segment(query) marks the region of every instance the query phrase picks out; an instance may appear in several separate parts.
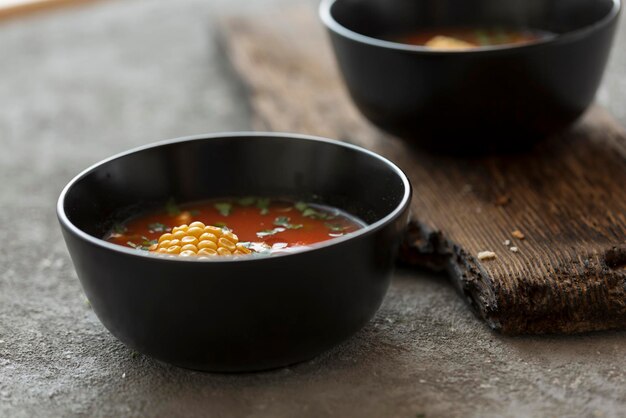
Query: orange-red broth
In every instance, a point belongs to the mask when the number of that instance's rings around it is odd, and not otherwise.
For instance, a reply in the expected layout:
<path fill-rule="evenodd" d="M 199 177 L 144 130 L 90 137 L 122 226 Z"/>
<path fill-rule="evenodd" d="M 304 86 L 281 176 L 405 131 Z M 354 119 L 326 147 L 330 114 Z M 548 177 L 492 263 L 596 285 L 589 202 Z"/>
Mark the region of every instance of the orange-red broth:
<path fill-rule="evenodd" d="M 547 31 L 527 28 L 496 28 L 448 27 L 419 30 L 390 37 L 389 39 L 393 41 L 411 45 L 423 46 L 427 45 L 429 41 L 438 36 L 443 36 L 465 42 L 475 47 L 510 45 L 520 45 L 532 43 L 547 39 L 555 36 L 555 34 Z"/>
<path fill-rule="evenodd" d="M 170 231 L 174 227 L 198 221 L 230 230 L 239 237 L 239 242 L 252 243 L 251 247 L 254 251 L 265 253 L 291 252 L 303 249 L 312 244 L 325 241 L 345 235 L 365 227 L 362 221 L 338 209 L 322 205 L 284 200 L 248 197 L 240 199 L 218 199 L 184 205 L 179 207 L 170 202 L 163 210 L 141 215 L 121 224 L 116 224 L 105 237 L 107 241 L 120 245 L 146 251 L 155 243 L 162 234 Z"/>

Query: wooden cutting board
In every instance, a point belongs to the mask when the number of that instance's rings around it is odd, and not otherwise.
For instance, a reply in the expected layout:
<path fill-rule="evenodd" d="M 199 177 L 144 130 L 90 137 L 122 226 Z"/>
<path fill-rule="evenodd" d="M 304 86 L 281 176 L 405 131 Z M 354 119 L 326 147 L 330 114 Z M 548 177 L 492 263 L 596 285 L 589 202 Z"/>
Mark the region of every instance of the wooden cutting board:
<path fill-rule="evenodd" d="M 481 318 L 492 328 L 507 334 L 536 333 L 570 333 L 626 327 L 626 135 L 620 126 L 601 108 L 593 108 L 570 133 L 546 141 L 525 154 L 502 156 L 462 158 L 429 154 L 381 132 L 361 117 L 349 99 L 336 69 L 327 38 L 312 9 L 296 9 L 265 16 L 231 18 L 222 22 L 222 37 L 225 50 L 239 76 L 246 86 L 256 127 L 260 129 L 312 134 L 348 141 L 375 151 L 396 162 L 410 177 L 414 190 L 411 225 L 402 255 L 404 263 L 448 270 L 452 281 Z M 495 252 L 496 259 L 482 260 L 477 255 L 484 251 Z"/>

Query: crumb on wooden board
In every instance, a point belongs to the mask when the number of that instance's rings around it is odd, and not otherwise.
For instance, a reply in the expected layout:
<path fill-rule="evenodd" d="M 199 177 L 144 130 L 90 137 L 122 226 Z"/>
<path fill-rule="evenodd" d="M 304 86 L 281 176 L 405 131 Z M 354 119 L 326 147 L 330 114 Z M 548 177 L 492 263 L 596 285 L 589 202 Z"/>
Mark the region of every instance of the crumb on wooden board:
<path fill-rule="evenodd" d="M 513 237 L 520 240 L 524 240 L 525 239 L 525 235 L 518 229 L 516 230 L 515 230 L 511 233 Z"/>
<path fill-rule="evenodd" d="M 495 252 L 489 251 L 482 251 L 478 253 L 477 258 L 482 261 L 487 260 L 492 260 L 496 258 L 497 258 L 497 256 Z"/>

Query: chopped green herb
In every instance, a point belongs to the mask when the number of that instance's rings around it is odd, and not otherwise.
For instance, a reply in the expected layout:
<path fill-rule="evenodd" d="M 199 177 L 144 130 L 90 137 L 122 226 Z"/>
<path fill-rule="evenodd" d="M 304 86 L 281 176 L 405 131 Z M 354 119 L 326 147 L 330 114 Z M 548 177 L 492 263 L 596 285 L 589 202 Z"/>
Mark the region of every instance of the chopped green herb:
<path fill-rule="evenodd" d="M 274 225 L 282 227 L 289 229 L 299 229 L 303 227 L 303 225 L 301 224 L 291 224 L 290 222 L 290 218 L 285 216 L 281 216 L 274 219 Z"/>
<path fill-rule="evenodd" d="M 325 223 L 325 226 L 333 232 L 341 232 L 343 233 L 347 228 L 347 227 L 340 225 L 335 224 Z"/>
<path fill-rule="evenodd" d="M 270 199 L 268 198 L 260 198 L 256 200 L 256 205 L 260 210 L 260 214 L 262 215 L 266 215 L 269 213 Z"/>
<path fill-rule="evenodd" d="M 220 202 L 222 203 L 218 203 L 214 204 L 214 206 L 222 216 L 229 216 L 232 210 L 232 204 L 227 202 Z"/>
<path fill-rule="evenodd" d="M 222 222 L 215 222 L 213 225 L 213 226 L 224 229 L 228 229 L 228 227 L 226 223 Z"/>
<path fill-rule="evenodd" d="M 161 223 L 157 222 L 156 223 L 152 223 L 148 225 L 148 228 L 149 232 L 153 233 L 158 232 L 164 232 L 168 231 L 168 230 L 167 226 Z"/>
<path fill-rule="evenodd" d="M 170 198 L 167 202 L 165 206 L 165 209 L 168 215 L 173 216 L 179 215 L 181 212 L 174 199 L 175 198 Z"/>
<path fill-rule="evenodd" d="M 307 204 L 303 202 L 299 201 L 294 206 L 297 210 L 301 212 L 304 217 L 308 217 L 313 219 L 330 220 L 335 218 L 335 216 L 327 213 L 316 210 L 312 208 Z"/>
<path fill-rule="evenodd" d="M 256 198 L 251 196 L 247 196 L 249 197 L 245 197 L 238 199 L 237 203 L 241 206 L 247 207 L 252 205 L 256 202 Z"/>
<path fill-rule="evenodd" d="M 477 38 L 479 45 L 483 46 L 487 46 L 491 44 L 490 38 L 486 31 L 480 30 L 476 30 L 475 33 L 475 37 Z"/>
<path fill-rule="evenodd" d="M 131 241 L 127 241 L 127 245 L 137 250 L 148 251 L 149 249 L 149 245 L 140 245 L 135 243 Z M 147 243 L 149 241 L 144 241 L 144 243 Z"/>
<path fill-rule="evenodd" d="M 127 229 L 124 225 L 117 223 L 113 225 L 113 231 L 117 234 L 124 234 L 126 231 L 127 233 Z"/>
<path fill-rule="evenodd" d="M 156 239 L 152 240 L 144 239 L 142 243 L 142 246 L 147 247 L 149 247 L 157 243 L 158 241 Z"/>
<path fill-rule="evenodd" d="M 330 220 L 335 218 L 335 216 L 329 214 L 324 212 L 318 211 L 312 208 L 306 208 L 302 213 L 303 217 L 308 217 L 314 219 L 326 220 Z"/>
<path fill-rule="evenodd" d="M 267 236 L 272 236 L 280 232 L 284 232 L 286 229 L 283 227 L 277 227 L 275 228 L 270 230 L 268 229 L 260 231 L 256 233 L 257 237 L 262 238 L 269 237 Z"/>

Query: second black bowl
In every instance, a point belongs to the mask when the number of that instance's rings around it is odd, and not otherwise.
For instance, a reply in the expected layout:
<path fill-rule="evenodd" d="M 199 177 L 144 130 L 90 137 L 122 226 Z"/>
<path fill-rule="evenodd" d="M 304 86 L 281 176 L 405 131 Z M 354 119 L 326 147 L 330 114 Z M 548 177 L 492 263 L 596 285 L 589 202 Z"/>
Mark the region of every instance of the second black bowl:
<path fill-rule="evenodd" d="M 383 130 L 434 148 L 455 149 L 474 149 L 494 146 L 500 148 L 516 147 L 559 131 L 571 125 L 591 103 L 601 80 L 610 50 L 620 9 L 620 0 L 323 0 L 320 9 L 321 18 L 329 30 L 339 66 L 353 100 L 364 115 Z M 394 35 L 416 30 L 458 27 L 492 27 L 497 26 L 538 29 L 555 33 L 554 37 L 528 45 L 483 47 L 466 51 L 440 51 L 387 41 Z"/>

